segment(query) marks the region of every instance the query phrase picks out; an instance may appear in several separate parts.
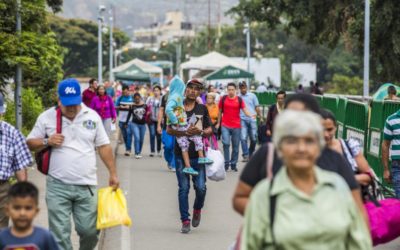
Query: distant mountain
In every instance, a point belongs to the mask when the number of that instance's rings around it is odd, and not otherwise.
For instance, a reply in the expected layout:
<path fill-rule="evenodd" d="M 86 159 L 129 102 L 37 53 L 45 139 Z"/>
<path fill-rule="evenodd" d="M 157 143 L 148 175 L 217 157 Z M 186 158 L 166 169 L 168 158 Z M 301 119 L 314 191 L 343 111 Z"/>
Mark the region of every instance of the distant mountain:
<path fill-rule="evenodd" d="M 208 2 L 210 1 L 210 10 L 211 24 L 216 25 L 218 21 L 218 6 L 220 6 L 220 19 L 222 23 L 233 23 L 229 17 L 225 17 L 224 13 L 239 2 L 238 0 L 64 0 L 63 11 L 60 15 L 69 18 L 78 18 L 89 19 L 94 21 L 97 19 L 98 5 L 101 4 L 109 8 L 110 4 L 113 4 L 115 8 L 116 26 L 130 34 L 131 30 L 142 27 L 149 27 L 152 23 L 164 21 L 165 16 L 165 12 L 173 10 L 180 10 L 185 14 L 186 20 L 193 23 L 196 28 L 208 24 Z"/>

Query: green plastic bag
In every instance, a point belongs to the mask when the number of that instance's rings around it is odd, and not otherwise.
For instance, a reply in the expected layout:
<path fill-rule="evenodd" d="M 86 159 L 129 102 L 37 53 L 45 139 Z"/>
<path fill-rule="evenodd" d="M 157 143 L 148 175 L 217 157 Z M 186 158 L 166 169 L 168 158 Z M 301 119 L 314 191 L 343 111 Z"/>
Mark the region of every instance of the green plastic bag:
<path fill-rule="evenodd" d="M 102 188 L 98 190 L 98 208 L 97 225 L 97 229 L 103 229 L 120 225 L 131 226 L 132 222 L 128 214 L 127 203 L 124 195 L 119 187 L 116 191 L 113 191 L 112 187 L 105 187 L 107 188 Z"/>

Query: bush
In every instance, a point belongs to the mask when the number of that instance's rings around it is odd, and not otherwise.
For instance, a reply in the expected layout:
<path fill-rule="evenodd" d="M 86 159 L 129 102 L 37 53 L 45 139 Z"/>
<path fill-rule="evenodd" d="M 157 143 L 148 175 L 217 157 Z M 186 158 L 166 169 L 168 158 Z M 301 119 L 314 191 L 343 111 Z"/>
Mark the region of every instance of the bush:
<path fill-rule="evenodd" d="M 34 88 L 23 88 L 22 91 L 22 132 L 26 137 L 33 127 L 35 123 L 37 118 L 44 110 L 43 105 L 41 99 L 37 93 Z M 6 112 L 4 117 L 5 121 L 15 126 L 16 125 L 15 110 L 15 103 L 11 100 L 7 100 L 7 107 Z"/>
<path fill-rule="evenodd" d="M 363 91 L 363 80 L 360 78 L 356 76 L 354 77 L 350 77 L 338 74 L 335 74 L 331 82 L 327 84 L 328 86 L 326 93 L 336 94 L 353 95 L 362 95 Z"/>

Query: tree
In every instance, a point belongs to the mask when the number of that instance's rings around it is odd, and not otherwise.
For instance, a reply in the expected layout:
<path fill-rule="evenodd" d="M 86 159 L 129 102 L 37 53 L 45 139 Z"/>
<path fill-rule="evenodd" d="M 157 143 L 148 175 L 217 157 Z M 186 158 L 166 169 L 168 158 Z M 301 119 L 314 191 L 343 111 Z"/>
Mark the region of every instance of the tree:
<path fill-rule="evenodd" d="M 349 95 L 362 95 L 363 87 L 363 82 L 361 78 L 356 76 L 357 77 L 350 77 L 342 75 L 336 74 L 333 77 L 332 82 L 328 83 L 327 85 L 327 89 L 326 93 L 337 94 L 341 94 L 345 93 Z"/>
<path fill-rule="evenodd" d="M 62 77 L 63 73 L 61 67 L 63 59 L 62 48 L 58 45 L 54 35 L 49 29 L 46 19 L 47 12 L 46 1 L 42 0 L 21 0 L 21 9 L 22 31 L 20 36 L 15 32 L 17 7 L 15 0 L 3 0 L 0 4 L 0 41 L 0 76 L 0 88 L 4 88 L 15 75 L 15 71 L 17 64 L 21 65 L 23 72 L 23 83 L 27 86 L 32 86 L 37 87 L 40 91 L 43 102 L 47 105 L 52 102 L 48 98 L 54 90 L 55 85 Z M 62 1 L 48 1 L 52 10 L 58 10 L 61 6 Z"/>
<path fill-rule="evenodd" d="M 48 19 L 51 29 L 56 33 L 59 44 L 64 48 L 65 56 L 63 67 L 66 77 L 83 76 L 90 76 L 97 75 L 97 51 L 98 41 L 97 36 L 98 28 L 97 24 L 91 21 L 79 19 L 66 19 L 55 16 L 49 16 Z M 105 52 L 103 56 L 103 64 L 106 69 L 108 69 L 109 57 L 109 30 L 105 33 L 103 33 L 102 39 L 103 51 Z M 118 29 L 114 29 L 113 34 L 114 40 L 116 44 L 116 48 L 120 48 L 126 44 L 129 40 L 129 37 L 123 32 Z"/>
<path fill-rule="evenodd" d="M 246 20 L 264 22 L 271 28 L 275 28 L 279 25 L 283 24 L 287 30 L 294 30 L 298 36 L 311 44 L 327 44 L 331 48 L 337 47 L 342 38 L 347 49 L 355 48 L 361 56 L 363 50 L 364 18 L 364 0 L 325 1 L 315 0 L 240 0 L 239 4 L 229 12 L 238 15 L 241 20 Z M 371 55 L 370 59 L 371 69 L 371 77 L 375 82 L 386 81 L 398 81 L 400 78 L 400 72 L 398 69 L 400 65 L 400 6 L 397 1 L 389 0 L 371 0 Z"/>

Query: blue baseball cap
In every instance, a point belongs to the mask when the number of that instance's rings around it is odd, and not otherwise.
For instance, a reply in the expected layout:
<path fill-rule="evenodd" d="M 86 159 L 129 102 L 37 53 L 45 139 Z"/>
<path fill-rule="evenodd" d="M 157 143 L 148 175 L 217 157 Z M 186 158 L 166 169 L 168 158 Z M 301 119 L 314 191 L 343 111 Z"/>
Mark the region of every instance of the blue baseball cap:
<path fill-rule="evenodd" d="M 69 106 L 80 105 L 82 102 L 81 91 L 79 82 L 75 79 L 73 78 L 69 78 L 62 81 L 58 84 L 58 93 L 60 101 L 63 106 Z"/>

